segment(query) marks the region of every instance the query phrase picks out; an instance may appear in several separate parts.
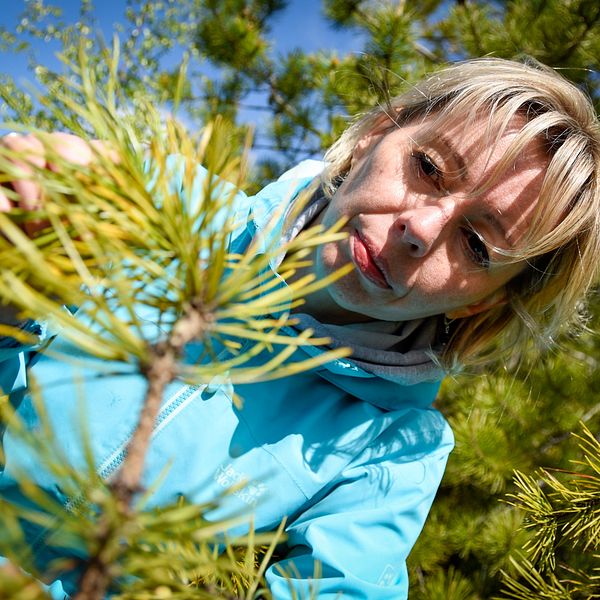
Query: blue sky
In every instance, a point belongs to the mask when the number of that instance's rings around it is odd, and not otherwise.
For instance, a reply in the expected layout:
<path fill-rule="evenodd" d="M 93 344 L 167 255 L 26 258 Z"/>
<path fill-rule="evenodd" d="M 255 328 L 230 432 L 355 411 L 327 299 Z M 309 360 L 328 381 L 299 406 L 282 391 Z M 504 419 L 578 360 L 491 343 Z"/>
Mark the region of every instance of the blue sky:
<path fill-rule="evenodd" d="M 363 41 L 360 35 L 354 32 L 336 30 L 328 23 L 321 13 L 321 0 L 289 0 L 286 8 L 275 16 L 272 22 L 273 28 L 271 38 L 276 52 L 285 53 L 296 48 L 312 51 L 322 48 L 337 50 L 341 54 L 362 49 Z M 125 11 L 127 0 L 94 0 L 96 19 L 106 38 L 110 39 L 114 24 L 118 22 L 125 23 Z M 0 52 L 0 73 L 11 75 L 20 87 L 28 88 L 28 80 L 32 80 L 33 76 L 27 68 L 27 55 L 4 54 Z M 0 27 L 15 32 L 27 0 L 0 0 Z M 58 43 L 46 44 L 41 41 L 34 41 L 34 49 L 37 59 L 51 68 L 60 68 L 58 61 L 52 54 L 61 49 Z M 260 142 L 267 115 L 262 111 L 249 108 L 242 108 L 238 117 L 240 121 L 253 124 L 256 129 L 256 141 Z M 45 4 L 60 7 L 66 22 L 77 20 L 79 14 L 80 0 L 44 0 Z M 266 92 L 256 92 L 246 99 L 246 104 L 262 106 L 267 104 Z M 179 64 L 179 56 L 169 55 L 169 60 Z M 256 151 L 257 155 L 268 155 L 268 152 Z M 5 132 L 0 123 L 0 134 Z"/>
<path fill-rule="evenodd" d="M 356 33 L 336 30 L 330 26 L 321 14 L 321 0 L 289 0 L 287 8 L 278 14 L 273 21 L 273 37 L 276 50 L 285 52 L 297 47 L 307 50 L 315 50 L 319 48 L 336 49 L 341 53 L 360 50 L 362 45 L 360 37 Z M 115 22 L 124 21 L 126 0 L 95 0 L 94 5 L 99 26 L 107 34 L 111 32 Z M 0 26 L 14 32 L 18 24 L 20 15 L 26 5 L 26 0 L 0 0 Z M 26 57 L 17 57 L 0 53 L 0 70 L 14 76 L 19 80 L 27 76 L 26 66 L 27 62 Z M 66 20 L 73 20 L 78 17 L 80 0 L 45 0 L 45 3 L 60 7 L 63 11 Z M 39 42 L 38 48 L 43 48 L 43 52 L 48 53 L 48 47 Z M 51 57 L 47 58 L 52 62 Z"/>

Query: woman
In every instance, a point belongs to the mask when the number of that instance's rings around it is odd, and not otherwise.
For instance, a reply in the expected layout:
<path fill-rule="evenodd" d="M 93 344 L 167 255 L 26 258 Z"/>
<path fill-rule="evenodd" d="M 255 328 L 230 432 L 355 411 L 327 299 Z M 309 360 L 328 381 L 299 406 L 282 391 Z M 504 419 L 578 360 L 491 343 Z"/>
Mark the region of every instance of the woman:
<path fill-rule="evenodd" d="M 329 226 L 345 217 L 347 238 L 318 247 L 308 270 L 322 278 L 350 261 L 353 272 L 310 297 L 298 313 L 298 326 L 289 336 L 309 326 L 333 339 L 332 346 L 350 346 L 352 358 L 276 382 L 254 383 L 235 387 L 245 401 L 242 410 L 233 406 L 229 387 L 172 385 L 166 394 L 144 475 L 145 487 L 162 478 L 150 499 L 149 508 L 172 502 L 181 494 L 196 503 L 212 499 L 219 491 L 243 480 L 253 481 L 214 512 L 215 519 L 251 507 L 258 530 L 272 529 L 287 516 L 287 554 L 266 573 L 274 597 L 280 600 L 305 591 L 317 571 L 319 598 L 399 599 L 407 597 L 406 557 L 420 531 L 442 475 L 453 440 L 448 425 L 432 405 L 441 377 L 450 369 L 490 364 L 500 358 L 518 356 L 533 338 L 545 346 L 562 327 L 577 320 L 578 307 L 595 278 L 600 245 L 599 202 L 600 139 L 596 117 L 586 96 L 549 69 L 487 58 L 456 65 L 439 72 L 356 121 L 327 152 L 325 163 L 305 162 L 251 199 L 240 196 L 241 210 L 250 210 L 252 235 L 259 235 L 274 208 L 294 201 L 300 191 L 320 177 L 320 189 L 285 233 L 289 238 L 312 222 Z M 89 434 L 99 474 L 109 479 L 118 469 L 137 414 L 144 383 L 136 375 L 95 377 L 84 372 Z M 48 415 L 72 464 L 84 464 L 76 408 L 81 389 L 74 389 L 68 367 L 44 355 L 32 369 L 44 388 Z M 41 486 L 68 506 L 72 498 L 64 497 L 9 430 L 4 438 L 5 464 L 0 493 L 18 503 L 15 471 L 25 467 Z M 31 352 L 6 341 L 3 386 L 25 421 L 35 422 L 35 411 L 27 395 L 25 368 L 31 361 Z M 59 151 L 86 163 L 92 156 L 84 141 L 57 135 Z M 41 569 L 56 553 L 38 530 L 32 532 Z M 13 182 L 26 207 L 37 205 L 40 192 L 31 182 Z M 67 571 L 61 576 L 66 593 L 77 590 L 77 573 Z M 248 229 L 232 240 L 232 251 L 242 250 L 249 242 Z M 16 150 L 37 141 L 16 136 L 4 141 Z M 72 354 L 78 353 L 58 338 L 51 347 Z M 12 207 L 7 197 L 0 197 L 5 211 Z"/>

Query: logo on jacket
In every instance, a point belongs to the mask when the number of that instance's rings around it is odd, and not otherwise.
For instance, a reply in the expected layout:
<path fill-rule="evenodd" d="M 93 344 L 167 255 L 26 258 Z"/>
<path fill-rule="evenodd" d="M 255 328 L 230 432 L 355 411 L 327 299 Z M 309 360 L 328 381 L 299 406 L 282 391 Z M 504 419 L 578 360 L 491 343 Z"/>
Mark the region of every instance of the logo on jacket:
<path fill-rule="evenodd" d="M 387 564 L 384 569 L 379 578 L 376 584 L 383 587 L 390 587 L 395 585 L 398 572 L 396 568 L 392 564 Z"/>
<path fill-rule="evenodd" d="M 234 467 L 232 463 L 219 466 L 213 477 L 217 484 L 223 488 L 228 489 L 235 486 L 240 486 L 231 493 L 249 506 L 256 506 L 258 499 L 266 492 L 267 487 L 264 483 L 258 482 L 251 482 L 246 474 L 239 472 Z"/>

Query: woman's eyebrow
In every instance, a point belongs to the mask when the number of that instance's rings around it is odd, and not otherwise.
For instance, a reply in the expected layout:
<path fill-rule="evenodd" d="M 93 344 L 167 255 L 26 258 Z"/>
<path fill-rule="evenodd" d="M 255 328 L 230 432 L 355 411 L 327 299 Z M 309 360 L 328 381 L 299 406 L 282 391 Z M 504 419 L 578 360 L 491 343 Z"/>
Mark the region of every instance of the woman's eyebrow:
<path fill-rule="evenodd" d="M 456 174 L 462 183 L 469 183 L 470 179 L 465 159 L 459 151 L 455 147 L 452 141 L 446 136 L 442 134 L 437 134 L 433 139 L 436 144 L 443 147 L 443 152 L 449 156 L 451 161 L 457 166 L 457 172 Z M 456 175 L 452 173 L 451 175 Z"/>
<path fill-rule="evenodd" d="M 490 223 L 497 232 L 508 245 L 508 250 L 512 250 L 515 248 L 515 244 L 508 232 L 508 230 L 502 220 L 500 211 L 497 215 L 491 212 L 486 212 L 484 216 L 485 220 Z"/>

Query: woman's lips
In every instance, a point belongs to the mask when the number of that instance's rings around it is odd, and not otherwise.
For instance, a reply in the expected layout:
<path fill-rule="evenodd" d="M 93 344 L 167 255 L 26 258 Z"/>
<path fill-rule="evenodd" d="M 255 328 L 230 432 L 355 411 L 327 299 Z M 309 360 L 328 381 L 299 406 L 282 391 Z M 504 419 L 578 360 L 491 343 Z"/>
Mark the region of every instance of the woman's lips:
<path fill-rule="evenodd" d="M 352 236 L 352 253 L 355 265 L 366 278 L 379 287 L 385 289 L 390 289 L 391 287 L 388 283 L 385 274 L 375 261 L 372 253 L 366 242 L 362 238 L 356 230 Z"/>

